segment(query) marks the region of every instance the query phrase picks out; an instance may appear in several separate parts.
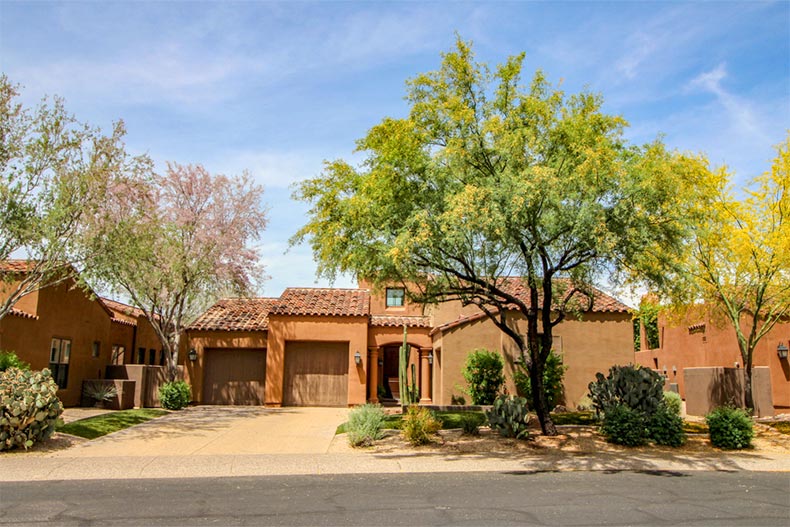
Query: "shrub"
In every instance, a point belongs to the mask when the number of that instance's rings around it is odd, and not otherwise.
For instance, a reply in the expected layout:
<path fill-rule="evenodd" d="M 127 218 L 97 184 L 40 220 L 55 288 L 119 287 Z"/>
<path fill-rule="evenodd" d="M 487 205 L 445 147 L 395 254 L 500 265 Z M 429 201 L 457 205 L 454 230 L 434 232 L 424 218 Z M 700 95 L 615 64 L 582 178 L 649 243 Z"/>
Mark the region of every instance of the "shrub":
<path fill-rule="evenodd" d="M 365 404 L 356 407 L 350 412 L 346 427 L 349 443 L 353 446 L 369 446 L 376 440 L 381 438 L 383 425 L 385 420 L 385 413 L 381 406 L 377 404 Z"/>
<path fill-rule="evenodd" d="M 674 392 L 663 392 L 664 404 L 666 406 L 676 415 L 680 416 L 682 412 L 682 398 L 678 393 Z"/>
<path fill-rule="evenodd" d="M 549 355 L 546 361 L 543 378 L 545 396 L 549 410 L 554 408 L 563 400 L 563 379 L 566 368 L 562 361 L 562 357 L 552 350 Z M 518 395 L 527 399 L 529 406 L 532 402 L 532 396 L 531 383 L 528 372 L 523 369 L 523 364 L 518 364 L 514 374 L 514 381 Z"/>
<path fill-rule="evenodd" d="M 474 405 L 491 405 L 506 380 L 503 373 L 504 365 L 502 357 L 499 353 L 488 351 L 484 349 L 478 349 L 470 353 L 467 357 L 463 371 L 463 375 L 469 386 L 468 391 Z"/>
<path fill-rule="evenodd" d="M 492 408 L 486 412 L 489 424 L 492 430 L 497 430 L 502 437 L 511 437 L 519 439 L 526 439 L 528 436 L 528 412 L 526 398 L 509 395 L 500 395 L 495 400 Z"/>
<path fill-rule="evenodd" d="M 19 359 L 15 353 L 11 351 L 0 351 L 0 372 L 5 371 L 10 368 L 16 368 L 22 370 L 29 370 L 31 365 Z"/>
<path fill-rule="evenodd" d="M 590 396 L 597 414 L 606 414 L 610 408 L 622 405 L 641 412 L 646 418 L 652 415 L 663 402 L 663 381 L 658 373 L 650 369 L 632 365 L 625 366 L 613 366 L 605 378 L 601 372 L 596 374 L 596 380 L 588 385 Z"/>
<path fill-rule="evenodd" d="M 20 369 L 12 367 L 0 373 L 0 451 L 21 446 L 27 449 L 36 442 L 49 438 L 54 431 L 63 410 L 62 405 L 56 394 L 58 388 L 47 368 L 40 372 Z"/>
<path fill-rule="evenodd" d="M 191 401 L 191 392 L 190 385 L 183 381 L 175 381 L 173 382 L 168 382 L 160 386 L 159 391 L 160 404 L 164 408 L 171 410 L 179 410 L 185 408 Z"/>
<path fill-rule="evenodd" d="M 648 434 L 646 427 L 646 421 L 644 413 L 638 410 L 632 408 L 624 404 L 619 404 L 609 407 L 604 416 L 600 431 L 606 438 L 611 443 L 629 446 L 637 446 L 644 445 L 647 441 Z"/>
<path fill-rule="evenodd" d="M 403 418 L 401 426 L 403 436 L 411 445 L 422 445 L 430 442 L 432 437 L 437 431 L 441 429 L 441 423 L 434 415 L 431 411 L 424 407 L 414 405 L 409 407 Z"/>
<path fill-rule="evenodd" d="M 683 426 L 683 421 L 676 409 L 667 404 L 662 404 L 648 419 L 648 435 L 656 444 L 677 447 L 684 444 L 686 440 L 686 436 Z"/>
<path fill-rule="evenodd" d="M 706 416 L 706 421 L 708 425 L 711 443 L 715 446 L 725 449 L 741 449 L 749 447 L 754 436 L 753 425 L 752 419 L 744 410 L 731 407 L 720 407 L 715 409 Z"/>
<path fill-rule="evenodd" d="M 461 416 L 461 424 L 464 435 L 479 435 L 479 426 L 484 423 L 484 418 L 481 414 L 477 414 L 469 413 Z"/>

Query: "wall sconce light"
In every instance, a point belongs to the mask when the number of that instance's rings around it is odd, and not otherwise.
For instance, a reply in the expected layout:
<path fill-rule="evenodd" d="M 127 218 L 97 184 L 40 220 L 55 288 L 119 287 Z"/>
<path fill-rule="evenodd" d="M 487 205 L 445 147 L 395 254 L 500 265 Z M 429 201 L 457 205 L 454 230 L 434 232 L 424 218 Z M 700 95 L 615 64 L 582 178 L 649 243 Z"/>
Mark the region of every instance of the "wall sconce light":
<path fill-rule="evenodd" d="M 663 367 L 663 374 L 666 378 L 667 374 L 667 367 L 665 364 Z"/>
<path fill-rule="evenodd" d="M 737 360 L 734 364 L 734 366 L 737 370 L 740 366 L 739 361 L 738 363 Z"/>
<path fill-rule="evenodd" d="M 430 350 L 427 356 L 428 364 L 431 365 L 433 364 L 433 360 L 434 358 L 432 350 L 431 352 Z"/>
<path fill-rule="evenodd" d="M 197 351 L 193 348 L 191 348 L 188 353 L 188 356 L 189 360 L 193 362 L 197 360 Z"/>
<path fill-rule="evenodd" d="M 777 347 L 777 354 L 780 359 L 787 359 L 788 357 L 788 346 L 781 343 L 779 343 Z"/>
<path fill-rule="evenodd" d="M 362 359 L 361 355 L 359 351 L 356 351 L 354 355 L 354 360 L 356 365 L 361 365 L 362 363 Z"/>
<path fill-rule="evenodd" d="M 676 376 L 677 374 L 677 370 L 676 366 L 673 365 L 672 370 L 673 376 Z"/>

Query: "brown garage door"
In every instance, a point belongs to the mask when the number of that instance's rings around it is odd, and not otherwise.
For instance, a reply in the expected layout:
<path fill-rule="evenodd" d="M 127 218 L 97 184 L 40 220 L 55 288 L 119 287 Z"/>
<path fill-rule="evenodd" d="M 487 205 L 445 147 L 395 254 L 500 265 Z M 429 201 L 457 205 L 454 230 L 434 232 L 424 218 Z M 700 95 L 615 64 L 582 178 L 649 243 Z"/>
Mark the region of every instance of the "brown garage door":
<path fill-rule="evenodd" d="M 266 349 L 237 349 L 206 349 L 204 359 L 203 404 L 232 405 L 264 405 L 264 390 L 266 359 Z"/>
<path fill-rule="evenodd" d="M 348 401 L 348 358 L 349 348 L 348 343 L 322 342 L 286 342 L 283 404 L 291 406 L 346 406 Z"/>

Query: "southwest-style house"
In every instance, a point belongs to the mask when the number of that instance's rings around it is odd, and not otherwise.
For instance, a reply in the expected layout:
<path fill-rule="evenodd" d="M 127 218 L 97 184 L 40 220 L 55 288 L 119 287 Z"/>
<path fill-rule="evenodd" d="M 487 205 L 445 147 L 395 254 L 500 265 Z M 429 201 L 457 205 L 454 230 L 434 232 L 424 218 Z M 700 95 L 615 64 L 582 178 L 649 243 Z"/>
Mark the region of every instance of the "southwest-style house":
<path fill-rule="evenodd" d="M 503 353 L 508 392 L 514 393 L 513 372 L 516 350 L 510 339 L 475 307 L 453 302 L 432 306 L 410 304 L 402 287 L 391 287 L 376 295 L 362 283 L 358 289 L 312 288 L 289 288 L 278 298 L 223 299 L 216 303 L 187 328 L 185 369 L 193 390 L 193 399 L 200 404 L 217 404 L 346 406 L 398 397 L 398 350 L 403 340 L 405 326 L 410 353 L 409 378 L 414 371 L 422 404 L 450 405 L 464 394 L 465 383 L 461 373 L 467 354 L 478 347 Z M 598 371 L 606 372 L 611 365 L 633 363 L 633 326 L 628 306 L 596 289 L 592 309 L 577 318 L 569 317 L 554 328 L 554 343 L 567 368 L 565 376 L 565 404 L 573 408 L 587 392 L 587 386 Z M 526 301 L 528 296 L 520 278 L 509 278 L 507 287 Z M 526 322 L 516 310 L 510 313 L 513 326 L 526 335 Z"/>

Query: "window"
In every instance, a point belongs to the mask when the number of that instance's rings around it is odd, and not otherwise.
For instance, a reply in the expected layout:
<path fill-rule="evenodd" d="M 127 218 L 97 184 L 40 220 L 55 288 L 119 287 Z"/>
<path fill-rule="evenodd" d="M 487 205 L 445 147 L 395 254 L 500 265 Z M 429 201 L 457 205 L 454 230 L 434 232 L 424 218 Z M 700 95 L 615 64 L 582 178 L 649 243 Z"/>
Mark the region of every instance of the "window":
<path fill-rule="evenodd" d="M 51 346 L 49 366 L 53 378 L 60 389 L 65 389 L 67 386 L 68 374 L 68 370 L 71 348 L 71 340 L 58 338 L 53 338 L 51 342 Z"/>
<path fill-rule="evenodd" d="M 139 347 L 141 348 L 138 348 L 136 364 L 145 364 L 145 359 L 146 349 L 143 347 Z"/>
<path fill-rule="evenodd" d="M 160 355 L 159 366 L 164 366 L 165 364 L 165 352 L 164 350 L 160 350 Z"/>
<path fill-rule="evenodd" d="M 94 341 L 92 345 L 92 357 L 97 359 L 100 355 L 100 349 L 101 345 L 99 341 Z"/>
<path fill-rule="evenodd" d="M 156 363 L 156 350 L 150 348 L 149 353 L 149 360 L 148 364 L 151 365 L 155 365 Z"/>
<path fill-rule="evenodd" d="M 405 294 L 405 290 L 402 288 L 386 288 L 386 307 L 402 307 L 404 304 Z"/>
<path fill-rule="evenodd" d="M 112 355 L 111 360 L 112 364 L 119 365 L 124 363 L 125 347 L 121 345 L 112 345 Z"/>

